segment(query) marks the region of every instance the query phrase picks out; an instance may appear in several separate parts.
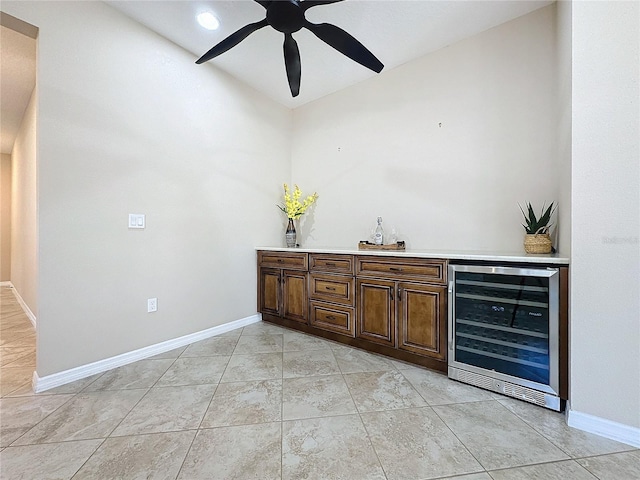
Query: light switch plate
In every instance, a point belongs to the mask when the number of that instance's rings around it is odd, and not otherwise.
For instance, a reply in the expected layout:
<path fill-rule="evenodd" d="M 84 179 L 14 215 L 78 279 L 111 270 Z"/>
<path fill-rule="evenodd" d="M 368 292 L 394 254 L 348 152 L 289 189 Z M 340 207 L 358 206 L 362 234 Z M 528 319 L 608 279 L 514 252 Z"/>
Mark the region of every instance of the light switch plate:
<path fill-rule="evenodd" d="M 145 227 L 145 215 L 143 214 L 129 214 L 129 223 L 128 225 L 130 229 L 144 229 Z"/>

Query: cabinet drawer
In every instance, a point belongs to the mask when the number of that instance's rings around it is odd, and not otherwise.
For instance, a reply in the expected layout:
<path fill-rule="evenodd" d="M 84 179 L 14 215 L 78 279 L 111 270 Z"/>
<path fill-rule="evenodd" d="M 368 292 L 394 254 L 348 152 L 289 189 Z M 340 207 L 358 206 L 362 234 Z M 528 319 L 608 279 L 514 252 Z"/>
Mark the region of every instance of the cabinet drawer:
<path fill-rule="evenodd" d="M 354 269 L 354 260 L 353 256 L 349 255 L 312 254 L 309 255 L 309 267 L 310 271 L 315 271 L 333 273 L 339 273 L 353 275 Z"/>
<path fill-rule="evenodd" d="M 314 273 L 310 275 L 310 295 L 312 299 L 322 300 L 354 306 L 354 300 L 355 296 L 354 287 L 354 281 L 353 277 L 340 276 L 336 275 L 326 275 Z"/>
<path fill-rule="evenodd" d="M 356 265 L 357 267 L 356 275 L 361 276 L 387 277 L 398 278 L 411 278 L 431 283 L 446 284 L 447 264 L 446 260 L 434 259 L 411 259 L 394 257 L 358 256 Z"/>
<path fill-rule="evenodd" d="M 264 251 L 258 251 L 258 261 L 259 265 L 265 267 L 280 268 L 296 270 L 307 270 L 308 266 L 308 257 L 307 253 L 270 252 Z"/>
<path fill-rule="evenodd" d="M 310 324 L 315 327 L 331 331 L 348 335 L 352 337 L 355 337 L 354 309 L 348 307 L 337 305 L 333 305 L 320 302 L 310 301 Z"/>

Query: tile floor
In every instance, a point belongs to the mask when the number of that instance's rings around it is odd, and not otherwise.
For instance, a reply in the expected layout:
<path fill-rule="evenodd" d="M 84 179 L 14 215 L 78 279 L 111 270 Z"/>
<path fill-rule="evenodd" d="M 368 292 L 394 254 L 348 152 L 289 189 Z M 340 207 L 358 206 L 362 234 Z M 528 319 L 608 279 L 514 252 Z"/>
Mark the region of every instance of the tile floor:
<path fill-rule="evenodd" d="M 33 329 L 8 288 L 1 288 L 1 319 L 0 478 L 8 480 L 91 479 L 270 480 L 406 479 L 526 480 L 537 479 L 580 480 L 631 480 L 640 478 L 640 450 L 565 426 L 564 415 L 448 380 L 443 375 L 264 323 L 256 324 L 36 395 L 31 392 L 30 382 L 35 363 Z"/>

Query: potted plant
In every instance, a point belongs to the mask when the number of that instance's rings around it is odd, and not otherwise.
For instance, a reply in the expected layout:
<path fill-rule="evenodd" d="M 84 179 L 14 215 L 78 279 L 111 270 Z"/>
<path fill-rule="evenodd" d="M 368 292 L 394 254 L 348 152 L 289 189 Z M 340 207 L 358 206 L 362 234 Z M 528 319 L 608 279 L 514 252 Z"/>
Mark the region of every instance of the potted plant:
<path fill-rule="evenodd" d="M 524 240 L 524 248 L 526 253 L 539 254 L 547 254 L 552 252 L 552 244 L 549 233 L 551 217 L 555 210 L 553 201 L 546 210 L 543 206 L 539 216 L 537 218 L 532 206 L 529 202 L 526 205 L 526 211 L 519 205 L 525 220 L 524 228 L 526 233 Z"/>
<path fill-rule="evenodd" d="M 288 225 L 285 233 L 286 243 L 287 247 L 297 247 L 296 238 L 297 239 L 294 221 L 300 218 L 306 211 L 318 198 L 318 194 L 315 193 L 306 197 L 302 203 L 300 200 L 302 193 L 298 185 L 294 185 L 294 189 L 291 193 L 288 186 L 285 182 L 284 187 L 284 205 L 277 205 L 279 209 L 283 211 L 287 215 L 288 221 Z"/>

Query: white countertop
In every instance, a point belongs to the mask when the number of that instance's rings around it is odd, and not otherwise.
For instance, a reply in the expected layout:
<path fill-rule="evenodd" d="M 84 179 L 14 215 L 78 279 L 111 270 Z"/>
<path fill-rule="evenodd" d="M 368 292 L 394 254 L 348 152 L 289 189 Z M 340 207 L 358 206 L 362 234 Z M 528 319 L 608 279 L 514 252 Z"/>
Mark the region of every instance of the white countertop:
<path fill-rule="evenodd" d="M 297 248 L 275 247 L 256 247 L 256 250 L 287 252 L 296 252 L 330 254 L 345 254 L 424 258 L 437 258 L 454 260 L 505 262 L 569 265 L 571 259 L 555 254 L 528 254 L 521 252 L 472 251 L 452 250 L 414 250 L 408 249 L 404 251 L 365 250 L 331 247 L 314 247 L 310 248 L 304 247 Z"/>

